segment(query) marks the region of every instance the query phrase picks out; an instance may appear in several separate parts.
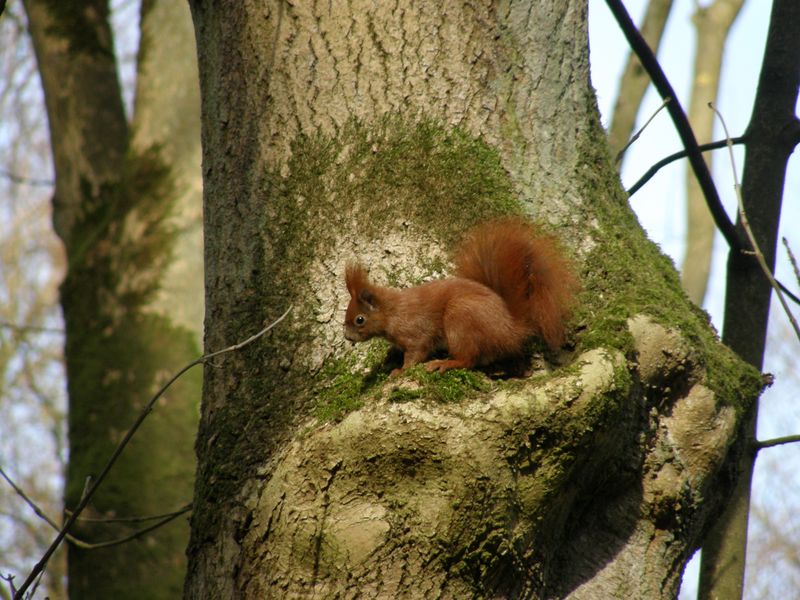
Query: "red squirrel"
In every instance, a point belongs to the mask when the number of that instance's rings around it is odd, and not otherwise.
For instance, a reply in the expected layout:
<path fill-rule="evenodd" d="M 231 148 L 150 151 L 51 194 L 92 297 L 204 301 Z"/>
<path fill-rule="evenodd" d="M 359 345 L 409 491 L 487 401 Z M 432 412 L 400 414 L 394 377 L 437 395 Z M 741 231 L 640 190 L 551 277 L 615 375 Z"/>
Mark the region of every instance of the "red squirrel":
<path fill-rule="evenodd" d="M 384 287 L 371 282 L 364 267 L 358 263 L 347 264 L 345 277 L 350 299 L 345 318 L 344 335 L 351 342 L 364 341 L 376 336 L 384 337 L 404 352 L 403 368 L 393 370 L 392 376 L 428 358 L 434 351 L 447 349 L 450 359 L 431 360 L 425 364 L 428 371 L 470 368 L 521 356 L 524 342 L 533 334 L 542 338 L 553 351 L 563 345 L 565 324 L 578 286 L 570 265 L 553 236 L 538 233 L 532 224 L 520 218 L 503 218 L 480 225 L 468 232 L 455 254 L 455 276 L 404 289 Z"/>

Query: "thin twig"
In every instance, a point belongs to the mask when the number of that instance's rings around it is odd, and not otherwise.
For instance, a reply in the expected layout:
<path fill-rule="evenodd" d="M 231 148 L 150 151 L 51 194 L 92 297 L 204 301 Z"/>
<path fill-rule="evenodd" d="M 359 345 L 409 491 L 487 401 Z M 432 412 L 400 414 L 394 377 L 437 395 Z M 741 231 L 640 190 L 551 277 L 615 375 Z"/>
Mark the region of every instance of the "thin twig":
<path fill-rule="evenodd" d="M 88 544 L 85 549 L 89 550 L 93 550 L 110 547 L 123 544 L 129 542 L 165 525 L 180 516 L 192 510 L 192 504 L 188 504 L 179 510 L 174 512 L 155 523 L 151 525 L 138 530 L 124 537 L 108 541 Z"/>
<path fill-rule="evenodd" d="M 796 259 L 789 245 L 787 238 L 782 236 L 782 242 L 785 248 L 797 282 L 800 284 L 800 270 Z"/>
<path fill-rule="evenodd" d="M 754 253 L 759 265 L 768 281 L 775 291 L 780 303 L 790 322 L 799 341 L 800 339 L 800 327 L 791 311 L 780 287 L 774 277 L 769 266 L 768 266 L 761 250 L 749 224 L 745 211 L 742 193 L 736 168 L 733 152 L 733 146 L 729 136 L 726 124 L 722 115 L 713 104 L 709 102 L 709 106 L 718 117 L 722 125 L 726 137 L 729 141 L 728 146 L 729 155 L 734 179 L 734 187 L 737 199 L 740 220 L 752 247 Z"/>
<path fill-rule="evenodd" d="M 138 523 L 156 520 L 160 520 L 187 512 L 187 509 L 191 509 L 191 502 L 176 511 L 171 511 L 167 513 L 154 515 L 127 517 L 93 517 L 81 516 L 77 519 L 82 522 L 111 524 L 122 523 Z M 68 510 L 63 511 L 69 516 L 73 511 Z"/>
<path fill-rule="evenodd" d="M 668 156 L 652 165 L 640 179 L 627 190 L 629 198 L 640 189 L 662 168 L 678 159 L 684 158 L 689 154 L 686 149 Z M 720 140 L 698 146 L 701 152 L 727 147 L 728 143 L 737 144 L 742 144 L 747 142 L 746 136 L 741 136 Z M 785 295 L 795 303 L 800 305 L 800 298 L 790 290 L 780 281 L 776 279 L 777 284 Z M 800 283 L 800 275 L 798 275 L 798 280 Z"/>
<path fill-rule="evenodd" d="M 29 332 L 40 333 L 51 333 L 60 335 L 64 335 L 64 330 L 59 328 L 30 325 L 20 325 L 4 320 L 0 320 L 0 328 L 9 329 L 20 334 L 24 334 Z"/>
<path fill-rule="evenodd" d="M 157 520 L 158 522 L 134 532 L 124 537 L 103 542 L 87 542 L 67 533 L 65 539 L 71 544 L 85 550 L 93 550 L 122 544 L 141 536 L 155 529 L 160 527 L 191 510 L 193 504 L 189 503 L 178 510 L 166 514 L 143 517 L 119 518 L 114 519 L 88 518 L 82 517 L 78 520 L 84 521 L 112 523 L 138 522 L 150 520 Z M 60 531 L 61 527 L 40 508 L 8 475 L 0 466 L 0 475 L 28 505 L 38 517 L 42 519 L 56 531 Z"/>
<path fill-rule="evenodd" d="M 8 583 L 11 590 L 12 596 L 16 596 L 16 588 L 13 581 L 16 577 L 10 573 L 6 575 L 0 575 L 0 578 Z M 6 595 L 4 592 L 3 594 L 4 598 Z"/>
<path fill-rule="evenodd" d="M 800 435 L 788 435 L 790 436 L 785 436 L 762 441 L 756 441 L 755 446 L 757 450 L 768 448 L 791 443 L 795 443 L 800 442 Z"/>
<path fill-rule="evenodd" d="M 688 150 L 684 150 L 674 153 L 655 163 L 627 190 L 627 194 L 631 196 L 639 190 L 662 168 L 675 161 L 688 156 Z M 727 140 L 720 140 L 700 145 L 698 147 L 701 152 L 723 148 L 727 146 Z M 743 144 L 746 140 L 746 135 L 732 138 L 733 144 Z"/>
<path fill-rule="evenodd" d="M 133 436 L 152 410 L 156 403 L 172 384 L 176 381 L 186 372 L 195 366 L 203 363 L 211 358 L 227 352 L 237 350 L 261 337 L 285 318 L 292 309 L 292 305 L 277 319 L 257 333 L 244 341 L 224 349 L 203 356 L 191 362 L 177 372 L 167 383 L 162 386 L 146 405 L 134 423 L 126 433 L 100 473 L 92 483 L 88 491 L 80 501 L 50 546 L 35 566 L 15 595 L 15 600 L 22 600 L 27 589 L 44 569 L 51 556 L 62 542 L 73 525 L 109 472 Z"/>
<path fill-rule="evenodd" d="M 620 150 L 615 159 L 615 163 L 619 163 L 630 146 L 637 141 L 643 132 L 657 115 L 672 99 L 668 97 L 663 100 L 663 101 L 659 107 L 648 119 L 639 130 L 634 133 L 634 134 L 621 150 Z"/>
<path fill-rule="evenodd" d="M 688 158 L 717 227 L 725 238 L 732 249 L 739 250 L 746 249 L 742 239 L 724 209 L 707 165 L 699 149 L 698 144 L 685 113 L 670 83 L 654 54 L 645 41 L 631 19 L 621 0 L 606 0 L 607 5 L 623 32 L 631 48 L 635 52 L 662 99 L 671 98 L 672 100 L 667 105 L 667 109 L 673 121 L 676 130 L 688 154 Z"/>
<path fill-rule="evenodd" d="M 5 169 L 0 169 L 0 177 L 4 177 L 15 184 L 32 186 L 37 187 L 53 187 L 55 184 L 54 180 L 48 179 L 30 178 L 17 175 Z"/>
<path fill-rule="evenodd" d="M 57 531 L 60 531 L 60 526 L 53 520 L 29 497 L 25 493 L 7 474 L 0 466 L 0 476 L 14 489 L 15 493 L 23 499 L 34 512 L 39 517 L 46 522 Z M 73 542 L 81 542 L 70 535 L 67 536 L 68 541 Z"/>

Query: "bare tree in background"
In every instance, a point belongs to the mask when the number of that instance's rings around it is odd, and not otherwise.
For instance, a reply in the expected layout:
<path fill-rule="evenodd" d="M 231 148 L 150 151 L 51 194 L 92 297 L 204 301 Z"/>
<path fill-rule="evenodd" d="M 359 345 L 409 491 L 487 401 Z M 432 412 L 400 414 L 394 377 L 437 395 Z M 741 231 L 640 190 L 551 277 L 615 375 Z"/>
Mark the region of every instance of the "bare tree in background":
<path fill-rule="evenodd" d="M 797 49 L 791 33 L 797 27 L 798 13 L 791 3 L 776 1 L 755 105 L 748 130 L 743 194 L 754 232 L 761 245 L 770 268 L 774 267 L 776 232 L 779 220 L 784 172 L 787 158 L 798 141 L 798 122 L 794 112 L 797 95 Z M 755 415 L 746 431 L 742 433 L 739 483 L 731 503 L 704 546 L 701 570 L 700 595 L 704 598 L 736 598 L 742 595 L 750 481 L 757 445 L 755 439 Z M 770 289 L 752 259 L 734 250 L 730 256 L 723 340 L 755 366 L 762 368 Z M 695 123 L 700 141 L 709 141 L 712 115 L 707 106 L 716 94 L 725 36 L 743 3 L 736 1 L 714 3 L 700 9 L 696 16 L 699 36 L 692 107 L 706 122 Z M 707 210 L 705 198 L 690 206 L 690 222 L 687 246 L 685 282 L 692 299 L 701 303 L 707 282 L 714 227 Z"/>
<path fill-rule="evenodd" d="M 744 598 L 790 598 L 800 587 L 800 514 L 797 509 L 800 496 L 800 474 L 795 467 L 799 449 L 797 443 L 762 449 L 759 453 L 754 482 L 748 532 Z M 790 401 L 783 407 L 767 435 L 784 435 L 792 432 L 778 424 L 798 423 L 798 410 L 796 402 L 791 402 L 800 386 L 800 374 L 797 369 L 797 354 L 798 342 L 783 315 L 778 313 L 772 318 L 768 339 L 767 368 L 775 374 L 777 384 L 787 391 Z"/>
<path fill-rule="evenodd" d="M 0 19 L 0 163 L 0 440 L 0 468 L 46 512 L 56 517 L 61 513 L 61 484 L 66 458 L 65 401 L 63 387 L 63 328 L 57 306 L 58 284 L 63 273 L 63 253 L 50 224 L 52 177 L 48 158 L 49 144 L 35 61 L 20 4 L 12 3 Z M 25 573 L 52 538 L 54 531 L 40 519 L 6 481 L 0 479 L 0 575 Z M 64 598 L 65 555 L 61 552 L 52 561 L 42 586 L 53 598 Z M 8 586 L 2 581 L 0 597 L 8 597 Z"/>
<path fill-rule="evenodd" d="M 136 92 L 132 120 L 126 118 L 107 2 L 92 1 L 64 4 L 33 0 L 23 2 L 45 96 L 55 174 L 52 204 L 54 228 L 64 246 L 66 267 L 59 297 L 64 317 L 66 370 L 69 401 L 69 456 L 65 496 L 66 509 L 75 506 L 89 477 L 96 475 L 145 401 L 173 370 L 200 354 L 202 340 L 202 261 L 199 150 L 199 106 L 193 32 L 186 4 L 167 1 L 142 2 L 140 43 L 136 67 Z M 86 516 L 71 533 L 90 545 L 124 537 L 140 526 L 108 518 L 144 517 L 173 511 L 190 501 L 194 469 L 193 449 L 200 381 L 196 373 L 185 378 L 164 397 L 157 408 L 159 417 L 143 428 L 94 499 Z M 68 549 L 68 581 L 70 597 L 174 598 L 182 587 L 188 527 L 178 520 L 137 542 L 99 549 L 71 544 Z"/>
<path fill-rule="evenodd" d="M 715 0 L 707 6 L 698 6 L 693 18 L 696 34 L 696 49 L 688 112 L 688 116 L 698 142 L 702 144 L 712 141 L 715 115 L 709 108 L 709 102 L 716 106 L 726 41 L 731 28 L 745 0 Z M 716 227 L 700 187 L 687 166 L 687 227 L 685 252 L 681 267 L 682 283 L 692 301 L 701 307 L 707 288 Z M 712 162 L 711 155 L 705 154 L 707 164 Z"/>
<path fill-rule="evenodd" d="M 617 168 L 621 169 L 623 157 L 619 155 L 631 138 L 645 93 L 650 84 L 650 78 L 643 68 L 638 58 L 633 52 L 629 52 L 621 80 L 608 131 L 609 144 L 612 154 L 617 160 Z M 662 36 L 673 5 L 673 0 L 650 0 L 647 4 L 647 8 L 640 27 L 640 32 L 656 54 L 660 46 Z"/>
<path fill-rule="evenodd" d="M 737 15 L 745 0 L 715 0 L 707 5 L 697 4 L 693 18 L 696 48 L 689 102 L 688 116 L 700 144 L 712 141 L 714 114 L 708 107 L 709 102 L 716 103 L 726 40 Z M 689 296 L 696 304 L 701 305 L 707 288 L 713 240 L 716 228 L 701 191 L 690 171 L 687 176 L 687 228 L 685 257 L 681 266 L 682 282 Z M 608 133 L 612 152 L 616 157 L 631 138 L 643 99 L 650 80 L 634 53 L 629 52 L 612 115 Z M 672 0 L 650 0 L 640 27 L 641 34 L 656 54 L 659 49 L 662 35 L 672 7 Z M 621 156 L 617 168 L 623 166 Z M 707 155 L 706 160 L 710 164 L 712 159 Z"/>

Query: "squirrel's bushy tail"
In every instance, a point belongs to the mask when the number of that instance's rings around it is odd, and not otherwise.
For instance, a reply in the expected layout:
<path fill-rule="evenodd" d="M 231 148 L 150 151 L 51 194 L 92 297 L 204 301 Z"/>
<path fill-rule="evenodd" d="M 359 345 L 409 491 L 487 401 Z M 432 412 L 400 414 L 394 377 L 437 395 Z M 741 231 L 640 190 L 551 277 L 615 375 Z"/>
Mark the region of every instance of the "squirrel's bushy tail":
<path fill-rule="evenodd" d="M 564 341 L 565 321 L 569 316 L 578 284 L 569 262 L 562 252 L 556 237 L 538 232 L 535 226 L 521 218 L 503 218 L 480 225 L 467 234 L 455 256 L 457 276 L 474 280 L 490 288 L 502 297 L 515 320 L 524 324 L 531 334 L 539 336 L 555 351 Z"/>

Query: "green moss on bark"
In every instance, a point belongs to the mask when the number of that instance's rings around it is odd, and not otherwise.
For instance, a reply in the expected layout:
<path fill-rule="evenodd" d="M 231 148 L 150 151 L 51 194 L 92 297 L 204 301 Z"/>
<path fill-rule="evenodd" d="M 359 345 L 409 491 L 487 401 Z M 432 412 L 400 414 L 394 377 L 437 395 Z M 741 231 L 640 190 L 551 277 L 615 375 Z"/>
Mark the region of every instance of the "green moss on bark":
<path fill-rule="evenodd" d="M 739 359 L 727 348 L 721 344 L 707 314 L 690 301 L 683 290 L 675 267 L 653 242 L 647 239 L 628 203 L 615 172 L 611 167 L 605 137 L 598 124 L 587 137 L 582 155 L 585 162 L 580 168 L 583 196 L 592 200 L 592 217 L 598 222 L 593 237 L 594 245 L 586 256 L 582 276 L 584 288 L 576 320 L 583 330 L 578 339 L 578 350 L 583 351 L 598 347 L 616 348 L 628 353 L 633 353 L 633 340 L 628 329 L 628 319 L 638 314 L 646 314 L 665 327 L 678 330 L 696 350 L 706 372 L 707 383 L 716 394 L 717 401 L 747 412 L 756 399 L 763 384 L 759 372 Z"/>
<path fill-rule="evenodd" d="M 371 125 L 351 122 L 337 138 L 300 136 L 293 145 L 291 157 L 283 173 L 266 173 L 262 185 L 266 217 L 263 228 L 265 259 L 271 270 L 260 280 L 264 314 L 279 314 L 290 303 L 300 307 L 308 307 L 309 291 L 306 277 L 313 261 L 340 252 L 343 235 L 369 245 L 407 228 L 429 235 L 444 247 L 452 245 L 469 226 L 493 216 L 519 213 L 521 209 L 514 199 L 511 182 L 495 149 L 461 130 L 423 119 L 409 119 L 393 116 Z M 296 375 L 279 366 L 287 351 L 264 348 L 263 359 L 279 377 L 280 387 L 256 390 L 256 396 L 270 397 L 277 403 L 291 402 L 293 384 L 286 381 Z M 315 328 L 310 324 L 282 331 L 281 346 L 286 349 L 314 343 Z M 441 257 L 409 257 L 409 263 L 428 272 L 444 272 Z M 340 368 L 330 367 L 323 371 L 336 380 L 330 389 L 345 389 Z M 328 419 L 340 415 L 324 397 L 319 404 Z M 288 415 L 290 411 L 273 407 L 272 414 Z M 397 283 L 398 272 L 391 272 L 390 283 Z M 354 389 L 364 390 L 360 383 L 350 382 Z M 299 379 L 296 386 L 303 390 L 304 382 Z"/>
<path fill-rule="evenodd" d="M 427 120 L 411 121 L 395 116 L 369 126 L 352 122 L 336 140 L 320 135 L 314 138 L 301 136 L 293 145 L 286 178 L 276 173 L 268 175 L 264 192 L 268 199 L 266 229 L 271 234 L 268 241 L 271 257 L 287 261 L 300 270 L 327 248 L 331 248 L 336 237 L 343 232 L 374 240 L 402 224 L 414 224 L 424 231 L 432 231 L 443 243 L 454 242 L 465 228 L 491 216 L 521 212 L 513 197 L 511 182 L 501 163 L 498 153 L 486 144 L 457 128 L 450 128 Z"/>
<path fill-rule="evenodd" d="M 171 323 L 168 318 L 148 312 L 148 304 L 158 290 L 164 266 L 171 258 L 171 243 L 175 233 L 165 225 L 172 193 L 169 173 L 154 151 L 130 157 L 119 180 L 98 190 L 83 185 L 82 213 L 68 247 L 68 272 L 60 291 L 66 328 L 66 363 L 70 404 L 69 417 L 70 459 L 64 500 L 68 508 L 77 504 L 88 476 L 97 476 L 126 432 L 154 393 L 177 369 L 202 353 L 195 335 Z M 194 469 L 193 442 L 198 416 L 201 383 L 199 371 L 188 373 L 167 392 L 121 456 L 90 503 L 95 516 L 134 516 L 163 513 L 183 507 L 191 498 Z M 188 530 L 184 522 L 175 522 L 148 536 L 158 551 L 145 544 L 119 546 L 90 552 L 71 546 L 69 564 L 71 594 L 122 597 L 120 585 L 135 596 L 172 598 L 180 594 L 183 574 L 181 566 Z M 122 537 L 132 532 L 130 525 L 102 525 L 81 522 L 72 533 L 91 543 Z M 128 585 L 122 573 L 136 580 L 138 587 Z"/>

